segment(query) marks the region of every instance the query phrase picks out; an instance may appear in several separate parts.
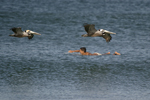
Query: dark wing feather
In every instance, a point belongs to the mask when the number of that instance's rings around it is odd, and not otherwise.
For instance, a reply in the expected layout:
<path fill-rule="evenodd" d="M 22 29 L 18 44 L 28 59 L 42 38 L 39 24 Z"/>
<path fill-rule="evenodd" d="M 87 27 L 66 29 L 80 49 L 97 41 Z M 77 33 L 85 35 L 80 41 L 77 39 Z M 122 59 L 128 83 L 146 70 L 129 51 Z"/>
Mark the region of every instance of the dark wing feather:
<path fill-rule="evenodd" d="M 107 41 L 105 42 L 110 42 L 110 41 L 112 38 L 110 34 L 104 34 L 102 37 Z"/>
<path fill-rule="evenodd" d="M 84 24 L 85 31 L 88 33 L 88 36 L 92 36 L 97 30 L 95 29 L 95 25 L 93 24 Z"/>
<path fill-rule="evenodd" d="M 11 29 L 15 34 L 20 33 L 22 33 L 23 32 L 20 27 L 17 28 L 13 27 L 15 28 L 11 28 Z"/>
<path fill-rule="evenodd" d="M 28 39 L 32 39 L 34 35 L 32 33 L 29 37 L 28 35 Z"/>

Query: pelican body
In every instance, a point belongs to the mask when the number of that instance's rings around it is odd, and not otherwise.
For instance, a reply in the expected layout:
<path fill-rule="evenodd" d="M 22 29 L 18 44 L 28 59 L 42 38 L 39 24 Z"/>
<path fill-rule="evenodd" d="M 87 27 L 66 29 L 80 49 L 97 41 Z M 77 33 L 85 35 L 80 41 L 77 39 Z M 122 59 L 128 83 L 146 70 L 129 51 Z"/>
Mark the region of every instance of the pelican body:
<path fill-rule="evenodd" d="M 110 42 L 110 41 L 112 38 L 110 34 L 115 34 L 117 33 L 112 32 L 102 29 L 97 30 L 95 29 L 95 25 L 93 24 L 84 24 L 85 32 L 86 30 L 87 34 L 83 34 L 82 37 L 102 37 L 107 41 L 105 42 Z"/>
<path fill-rule="evenodd" d="M 35 33 L 35 35 L 42 35 L 38 33 L 33 31 L 29 30 L 22 31 L 20 27 L 16 28 L 16 27 L 9 29 L 11 30 L 15 33 L 8 36 L 23 38 L 21 37 L 28 37 L 28 39 L 32 39 Z"/>

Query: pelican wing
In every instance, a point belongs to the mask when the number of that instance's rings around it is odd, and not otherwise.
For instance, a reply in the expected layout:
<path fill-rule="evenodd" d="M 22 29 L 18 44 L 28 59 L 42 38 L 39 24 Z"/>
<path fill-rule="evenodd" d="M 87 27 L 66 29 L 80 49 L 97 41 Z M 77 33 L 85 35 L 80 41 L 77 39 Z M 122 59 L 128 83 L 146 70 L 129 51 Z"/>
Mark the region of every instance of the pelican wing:
<path fill-rule="evenodd" d="M 29 40 L 33 38 L 35 36 L 32 34 L 29 36 L 28 37 Z"/>
<path fill-rule="evenodd" d="M 85 30 L 88 34 L 88 36 L 90 36 L 94 34 L 97 30 L 95 29 L 95 25 L 93 24 L 85 24 L 84 26 Z"/>
<path fill-rule="evenodd" d="M 111 35 L 106 33 L 106 35 L 105 33 L 102 37 L 107 41 L 105 42 L 110 42 L 111 38 L 112 39 Z"/>
<path fill-rule="evenodd" d="M 20 27 L 16 28 L 15 27 L 10 29 L 16 34 L 22 34 L 23 32 Z"/>
<path fill-rule="evenodd" d="M 102 37 L 107 41 L 105 42 L 110 42 L 110 41 L 112 38 L 110 34 L 116 34 L 116 33 L 105 30 L 103 30 L 103 34 Z"/>

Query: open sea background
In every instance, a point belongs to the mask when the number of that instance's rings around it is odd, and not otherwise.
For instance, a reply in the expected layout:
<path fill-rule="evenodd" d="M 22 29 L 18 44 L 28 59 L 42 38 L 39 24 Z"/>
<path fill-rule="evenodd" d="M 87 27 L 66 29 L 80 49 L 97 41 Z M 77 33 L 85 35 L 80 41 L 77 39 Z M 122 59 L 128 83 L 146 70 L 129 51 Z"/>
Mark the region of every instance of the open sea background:
<path fill-rule="evenodd" d="M 0 100 L 150 100 L 150 0 L 0 0 Z M 108 44 L 102 37 L 81 37 L 82 34 L 86 34 L 83 25 L 84 23 L 95 24 L 96 29 L 105 29 L 117 33 L 116 35 L 112 35 L 112 39 Z M 9 29 L 13 27 L 21 27 L 23 31 L 29 29 L 37 32 L 41 34 L 41 36 L 37 35 L 30 40 L 27 38 L 20 38 L 10 37 L 9 35 L 14 33 Z M 67 54 L 68 50 L 76 50 L 81 47 L 86 47 L 88 52 L 94 53 L 95 52 L 103 53 L 110 52 L 112 54 L 116 51 L 123 55 L 118 56 L 113 55 L 97 56 L 82 56 L 77 54 L 79 53 Z"/>

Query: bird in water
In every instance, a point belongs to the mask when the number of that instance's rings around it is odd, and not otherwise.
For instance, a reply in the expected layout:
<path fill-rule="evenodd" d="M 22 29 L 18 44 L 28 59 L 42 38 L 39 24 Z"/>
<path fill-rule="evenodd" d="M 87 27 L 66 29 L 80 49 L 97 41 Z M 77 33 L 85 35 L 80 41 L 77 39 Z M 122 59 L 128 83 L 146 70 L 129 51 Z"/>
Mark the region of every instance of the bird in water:
<path fill-rule="evenodd" d="M 16 27 L 9 29 L 11 30 L 15 33 L 8 36 L 23 38 L 21 37 L 28 37 L 28 39 L 32 39 L 35 33 L 35 35 L 42 35 L 38 33 L 33 31 L 29 30 L 22 31 L 20 27 L 16 28 Z"/>
<path fill-rule="evenodd" d="M 112 38 L 110 34 L 117 34 L 113 32 L 112 32 L 102 29 L 97 30 L 95 29 L 95 25 L 93 24 L 85 24 L 83 25 L 85 29 L 85 30 L 87 33 L 88 34 L 83 34 L 82 37 L 102 37 L 107 41 L 105 42 L 110 42 L 110 41 Z"/>

